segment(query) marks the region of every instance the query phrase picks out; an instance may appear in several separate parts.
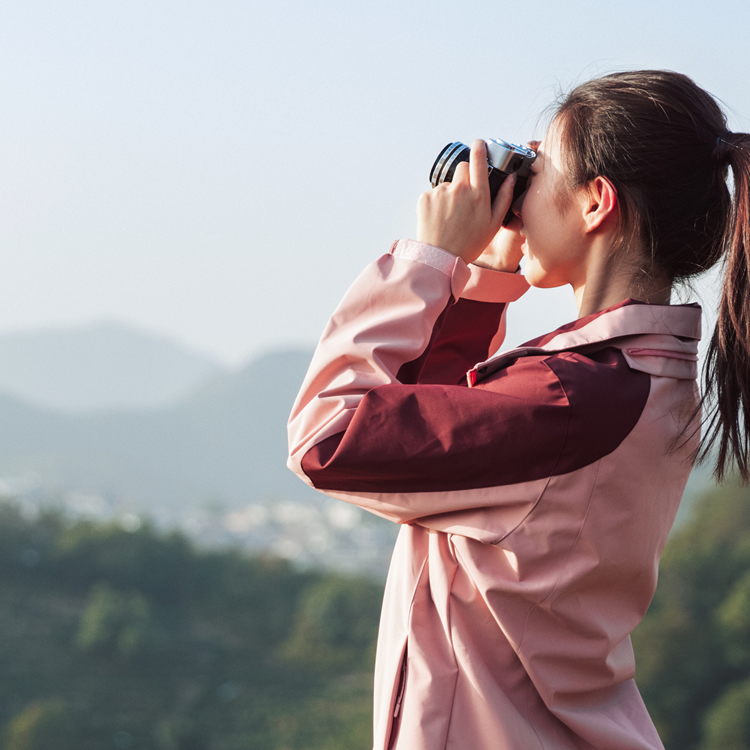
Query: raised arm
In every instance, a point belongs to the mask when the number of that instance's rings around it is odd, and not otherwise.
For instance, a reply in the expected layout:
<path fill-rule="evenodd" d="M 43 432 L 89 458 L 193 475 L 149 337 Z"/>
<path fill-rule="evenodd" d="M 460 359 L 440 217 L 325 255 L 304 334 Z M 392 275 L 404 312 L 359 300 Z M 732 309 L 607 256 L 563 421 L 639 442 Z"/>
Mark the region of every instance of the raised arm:
<path fill-rule="evenodd" d="M 363 487 L 381 484 L 387 494 L 396 486 L 386 477 L 410 486 L 421 477 L 434 479 L 435 469 L 466 468 L 465 456 L 471 453 L 470 441 L 458 440 L 459 450 L 439 437 L 445 426 L 446 406 L 464 411 L 468 417 L 450 429 L 487 439 L 487 431 L 474 431 L 474 423 L 485 419 L 483 398 L 456 384 L 470 366 L 486 358 L 503 336 L 505 306 L 528 289 L 522 276 L 466 264 L 487 257 L 511 200 L 513 181 L 508 178 L 491 206 L 484 162 L 484 144 L 472 148 L 471 170 L 463 163 L 452 183 L 440 185 L 420 199 L 418 237 L 425 241 L 399 241 L 388 254 L 366 269 L 345 296 L 325 330 L 292 413 L 289 425 L 290 467 L 308 483 L 325 491 L 361 492 Z M 354 502 L 397 521 L 406 521 L 439 509 L 433 504 L 358 499 Z M 394 447 L 394 431 L 405 439 L 395 462 L 389 451 Z M 508 261 L 516 271 L 517 258 Z M 390 468 L 383 474 L 380 462 Z M 476 476 L 468 479 L 476 487 Z"/>
<path fill-rule="evenodd" d="M 326 327 L 292 411 L 289 424 L 290 467 L 310 483 L 301 466 L 302 457 L 315 445 L 346 430 L 365 395 L 379 386 L 413 384 L 419 381 L 422 368 L 426 366 L 431 381 L 441 380 L 452 385 L 474 362 L 472 354 L 488 352 L 494 340 L 498 342 L 505 306 L 524 292 L 527 286 L 522 277 L 478 268 L 472 272 L 459 258 L 439 249 L 409 240 L 396 243 L 389 253 L 367 268 L 348 291 Z M 460 297 L 466 289 L 469 296 Z"/>

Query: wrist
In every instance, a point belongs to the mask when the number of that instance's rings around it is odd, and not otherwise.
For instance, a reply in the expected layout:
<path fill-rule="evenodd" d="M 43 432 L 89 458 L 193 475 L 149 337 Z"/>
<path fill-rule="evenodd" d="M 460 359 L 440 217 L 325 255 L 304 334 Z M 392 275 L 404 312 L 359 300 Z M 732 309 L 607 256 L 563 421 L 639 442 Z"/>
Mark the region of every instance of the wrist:
<path fill-rule="evenodd" d="M 481 257 L 472 262 L 472 264 L 481 268 L 504 273 L 517 273 L 520 267 L 520 263 L 510 261 L 494 263 L 487 260 Z"/>

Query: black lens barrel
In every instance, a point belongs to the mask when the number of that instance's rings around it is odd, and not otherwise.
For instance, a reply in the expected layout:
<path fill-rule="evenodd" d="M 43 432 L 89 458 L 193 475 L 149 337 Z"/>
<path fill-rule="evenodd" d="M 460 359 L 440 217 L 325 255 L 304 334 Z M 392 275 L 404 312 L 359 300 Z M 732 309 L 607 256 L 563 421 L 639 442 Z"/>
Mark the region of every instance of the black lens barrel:
<path fill-rule="evenodd" d="M 446 145 L 439 154 L 434 163 L 430 173 L 430 180 L 433 187 L 443 182 L 451 182 L 458 164 L 462 162 L 468 162 L 470 157 L 470 148 L 464 144 L 459 142 L 454 142 Z"/>

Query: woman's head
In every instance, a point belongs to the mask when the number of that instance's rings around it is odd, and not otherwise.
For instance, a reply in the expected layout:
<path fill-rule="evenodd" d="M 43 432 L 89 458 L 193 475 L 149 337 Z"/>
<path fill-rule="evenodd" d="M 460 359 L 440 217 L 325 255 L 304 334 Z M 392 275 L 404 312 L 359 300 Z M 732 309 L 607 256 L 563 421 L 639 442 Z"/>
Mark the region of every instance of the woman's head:
<path fill-rule="evenodd" d="M 533 286 L 548 288 L 570 284 L 576 291 L 584 285 L 587 266 L 588 247 L 582 240 L 584 233 L 583 209 L 580 198 L 583 190 L 569 188 L 566 177 L 566 163 L 563 157 L 558 127 L 553 123 L 542 142 L 535 145 L 537 157 L 531 169 L 528 188 L 521 199 L 514 205 L 514 211 L 522 220 L 520 232 L 524 239 L 523 250 L 526 260 L 524 271 L 525 278 Z"/>
<path fill-rule="evenodd" d="M 671 280 L 689 277 L 712 266 L 721 256 L 731 202 L 726 185 L 726 147 L 720 139 L 726 134 L 726 118 L 713 97 L 684 75 L 668 71 L 636 71 L 609 75 L 578 86 L 560 102 L 552 125 L 558 132 L 565 164 L 566 188 L 572 190 L 583 188 L 599 175 L 607 178 L 616 189 L 619 206 L 619 244 L 640 246 L 650 267 L 643 271 L 664 274 Z"/>

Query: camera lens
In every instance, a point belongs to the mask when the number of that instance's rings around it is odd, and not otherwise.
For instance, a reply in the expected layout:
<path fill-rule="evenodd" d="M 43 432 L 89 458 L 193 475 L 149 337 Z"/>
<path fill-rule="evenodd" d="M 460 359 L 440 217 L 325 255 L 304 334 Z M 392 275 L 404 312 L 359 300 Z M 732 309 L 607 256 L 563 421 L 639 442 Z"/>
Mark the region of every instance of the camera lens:
<path fill-rule="evenodd" d="M 439 183 L 452 181 L 455 171 L 457 165 L 464 161 L 468 162 L 470 157 L 470 148 L 461 142 L 454 142 L 446 145 L 435 160 L 430 173 L 430 179 L 432 187 L 436 187 Z"/>

